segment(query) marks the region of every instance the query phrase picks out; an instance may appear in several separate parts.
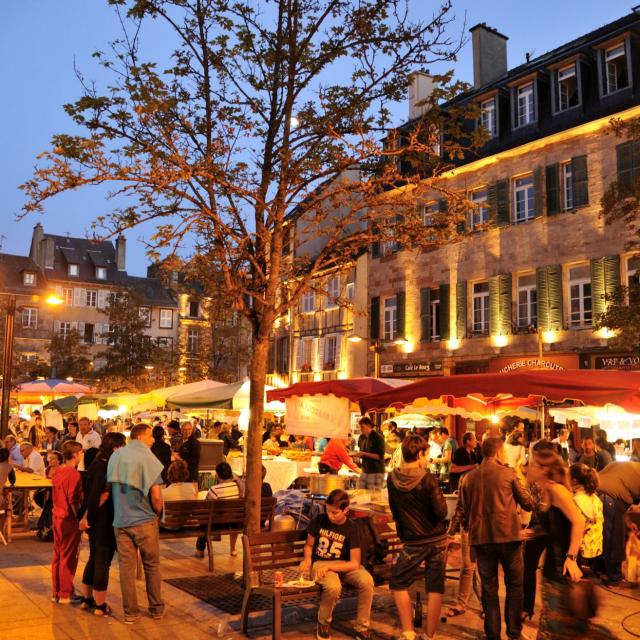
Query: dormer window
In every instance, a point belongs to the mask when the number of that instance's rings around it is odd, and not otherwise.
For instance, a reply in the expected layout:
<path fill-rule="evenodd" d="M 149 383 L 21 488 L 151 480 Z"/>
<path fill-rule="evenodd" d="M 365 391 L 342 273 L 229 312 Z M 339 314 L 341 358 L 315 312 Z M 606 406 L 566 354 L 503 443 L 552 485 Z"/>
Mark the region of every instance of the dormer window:
<path fill-rule="evenodd" d="M 103 267 L 99 266 L 97 267 L 96 268 L 96 279 L 101 280 L 106 280 L 107 278 L 107 271 L 106 267 Z"/>
<path fill-rule="evenodd" d="M 629 86 L 630 85 L 628 63 L 625 42 L 623 42 L 604 50 L 604 88 L 604 94 L 609 94 L 614 93 Z"/>
<path fill-rule="evenodd" d="M 557 93 L 556 100 L 556 109 L 558 112 L 566 110 L 578 105 L 580 101 L 579 96 L 577 74 L 576 63 L 558 70 L 556 77 L 556 89 Z"/>
<path fill-rule="evenodd" d="M 26 286 L 35 286 L 36 284 L 36 275 L 34 272 L 26 271 L 23 274 L 23 284 Z"/>
<path fill-rule="evenodd" d="M 496 105 L 496 97 L 492 98 L 481 102 L 480 109 L 481 109 L 480 122 L 482 127 L 491 139 L 497 136 Z"/>
<path fill-rule="evenodd" d="M 79 264 L 74 263 L 70 263 L 68 266 L 68 275 L 71 277 L 78 277 L 79 275 Z"/>
<path fill-rule="evenodd" d="M 534 83 L 532 81 L 515 88 L 516 98 L 516 126 L 519 127 L 525 126 L 534 122 L 535 118 Z"/>

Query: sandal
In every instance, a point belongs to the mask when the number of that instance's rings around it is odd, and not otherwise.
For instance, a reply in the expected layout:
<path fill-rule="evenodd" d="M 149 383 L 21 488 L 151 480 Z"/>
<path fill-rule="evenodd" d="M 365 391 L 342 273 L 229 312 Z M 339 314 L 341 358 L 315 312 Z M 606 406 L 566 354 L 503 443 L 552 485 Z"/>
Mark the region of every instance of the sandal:
<path fill-rule="evenodd" d="M 90 609 L 96 606 L 95 600 L 92 596 L 86 597 L 83 596 L 81 601 L 80 608 L 83 609 Z"/>
<path fill-rule="evenodd" d="M 466 613 L 466 608 L 459 605 L 453 605 L 448 608 L 445 613 L 446 617 L 452 618 Z"/>
<path fill-rule="evenodd" d="M 109 605 L 106 602 L 100 605 L 95 604 L 94 615 L 99 616 L 109 616 L 112 611 Z"/>

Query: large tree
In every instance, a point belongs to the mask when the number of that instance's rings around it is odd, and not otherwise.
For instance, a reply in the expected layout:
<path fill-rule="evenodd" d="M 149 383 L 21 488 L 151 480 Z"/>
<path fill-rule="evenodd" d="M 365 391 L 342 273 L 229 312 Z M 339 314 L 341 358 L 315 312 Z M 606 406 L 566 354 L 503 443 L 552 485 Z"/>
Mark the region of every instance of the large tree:
<path fill-rule="evenodd" d="M 438 176 L 476 140 L 476 134 L 465 135 L 467 120 L 450 110 L 444 115 L 436 105 L 462 88 L 443 75 L 423 114 L 407 131 L 389 133 L 392 105 L 406 98 L 410 73 L 444 61 L 454 61 L 462 39 L 448 33 L 452 19 L 450 0 L 434 3 L 425 20 L 413 17 L 409 0 L 109 0 L 121 14 L 126 33 L 107 54 L 96 54 L 111 82 L 104 88 L 82 80 L 83 96 L 65 109 L 85 135 L 56 135 L 33 176 L 24 186 L 29 199 L 24 213 L 42 209 L 45 200 L 61 192 L 89 185 L 113 184 L 116 198 L 112 212 L 96 220 L 99 232 L 106 236 L 151 220 L 157 227 L 151 252 L 158 258 L 168 246 L 184 257 L 192 245 L 207 261 L 213 278 L 219 277 L 235 309 L 248 319 L 252 331 L 250 420 L 247 450 L 247 529 L 254 532 L 259 526 L 262 421 L 269 338 L 275 319 L 294 309 L 316 273 L 351 259 L 376 230 L 379 239 L 401 237 L 406 247 L 450 239 L 462 212 L 451 205 L 424 235 L 416 205 L 416 186 L 425 185 L 455 201 L 460 195 L 447 192 Z M 308 222 L 306 236 L 324 236 L 323 246 L 308 258 L 285 259 L 288 217 L 293 212 Z M 150 26 L 170 47 L 165 60 L 156 63 L 145 58 L 145 36 Z M 358 179 L 343 178 L 356 168 Z"/>
<path fill-rule="evenodd" d="M 49 345 L 49 352 L 51 364 L 51 377 L 60 378 L 72 377 L 82 379 L 86 378 L 90 372 L 90 355 L 89 348 L 84 342 L 83 338 L 75 329 L 66 334 L 54 334 Z"/>

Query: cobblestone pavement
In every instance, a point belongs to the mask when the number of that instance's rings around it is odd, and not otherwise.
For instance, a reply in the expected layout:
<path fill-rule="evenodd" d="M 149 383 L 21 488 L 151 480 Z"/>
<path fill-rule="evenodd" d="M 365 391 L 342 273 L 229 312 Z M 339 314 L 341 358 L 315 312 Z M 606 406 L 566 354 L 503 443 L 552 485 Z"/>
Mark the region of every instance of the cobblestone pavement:
<path fill-rule="evenodd" d="M 219 638 L 230 640 L 245 637 L 237 631 L 238 616 L 229 616 L 180 590 L 163 582 L 163 594 L 167 607 L 166 616 L 158 622 L 144 615 L 134 626 L 124 625 L 119 588 L 117 555 L 112 568 L 110 592 L 108 600 L 115 614 L 108 618 L 99 618 L 71 606 L 57 605 L 51 602 L 50 565 L 52 544 L 39 542 L 34 538 L 16 540 L 7 546 L 0 546 L 0 639 L 5 640 L 85 640 L 123 640 L 144 638 L 148 640 L 193 640 Z M 612 630 L 619 638 L 627 640 L 636 637 L 622 628 L 624 617 L 635 612 L 639 614 L 625 621 L 627 628 L 640 636 L 640 602 L 621 593 L 640 599 L 640 588 L 613 593 L 598 589 L 601 600 L 601 617 L 597 620 Z M 165 541 L 161 545 L 163 578 L 196 576 L 206 574 L 207 561 L 193 558 L 193 540 Z M 440 625 L 437 637 L 473 640 L 483 638 L 478 602 L 473 598 L 467 613 Z M 372 627 L 380 639 L 398 638 L 400 634 L 396 613 L 386 587 L 379 587 L 376 600 L 383 605 L 373 612 Z M 214 543 L 216 572 L 225 573 L 242 570 L 241 557 L 231 558 L 228 554 L 227 542 Z M 315 638 L 314 622 L 304 622 L 284 629 L 283 638 Z M 348 632 L 353 615 L 346 612 L 336 623 L 333 638 L 350 638 Z M 84 541 L 75 585 L 79 585 L 81 573 L 88 554 L 88 546 Z M 524 638 L 535 639 L 537 615 L 531 623 L 524 624 Z M 269 627 L 251 629 L 250 637 L 271 637 Z M 455 580 L 448 580 L 445 602 L 449 602 L 458 584 Z M 143 582 L 138 582 L 141 605 L 146 602 Z M 455 565 L 458 559 L 452 554 L 450 564 Z"/>

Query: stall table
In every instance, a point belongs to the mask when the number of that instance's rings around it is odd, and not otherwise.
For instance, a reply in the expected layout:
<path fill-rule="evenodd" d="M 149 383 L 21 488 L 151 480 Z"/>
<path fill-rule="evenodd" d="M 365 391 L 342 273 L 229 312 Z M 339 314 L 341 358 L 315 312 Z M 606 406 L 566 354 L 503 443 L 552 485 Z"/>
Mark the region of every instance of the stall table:
<path fill-rule="evenodd" d="M 18 519 L 12 523 L 13 518 L 7 518 L 7 537 L 9 542 L 15 536 L 26 536 L 30 534 L 29 527 L 29 492 L 35 490 L 52 487 L 51 480 L 45 477 L 32 473 L 20 471 L 15 471 L 16 477 L 16 482 L 13 486 L 8 483 L 4 485 L 5 490 L 9 489 L 13 492 L 19 492 L 22 494 L 21 507 L 21 512 Z"/>
<path fill-rule="evenodd" d="M 311 464 L 307 461 L 296 461 L 281 457 L 275 457 L 273 458 L 263 458 L 262 463 L 265 467 L 267 471 L 265 481 L 270 484 L 274 493 L 278 491 L 287 489 L 297 478 L 308 474 L 303 470 Z M 230 465 L 234 474 L 241 476 L 243 471 L 243 459 L 240 457 L 234 457 L 229 460 Z"/>

